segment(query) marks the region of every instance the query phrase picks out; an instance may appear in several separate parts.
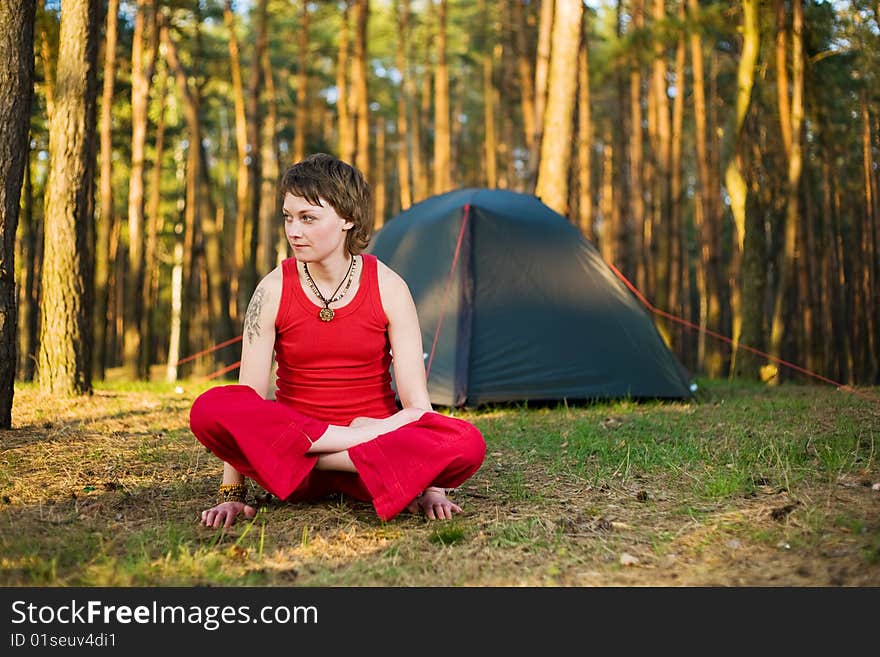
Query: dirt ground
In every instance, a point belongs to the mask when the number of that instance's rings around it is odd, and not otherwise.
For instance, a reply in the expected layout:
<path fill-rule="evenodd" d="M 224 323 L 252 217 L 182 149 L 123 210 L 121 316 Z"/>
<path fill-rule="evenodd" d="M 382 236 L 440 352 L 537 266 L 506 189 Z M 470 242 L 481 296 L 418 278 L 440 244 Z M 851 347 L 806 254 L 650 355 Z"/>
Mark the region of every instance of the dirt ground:
<path fill-rule="evenodd" d="M 306 504 L 266 503 L 265 522 L 245 538 L 243 523 L 222 537 L 194 522 L 216 488 L 220 465 L 189 433 L 186 417 L 193 391 L 103 391 L 66 405 L 48 407 L 34 388 L 17 393 L 15 430 L 0 432 L 0 578 L 3 584 L 166 584 L 199 585 L 219 583 L 207 566 L 221 559 L 220 570 L 234 582 L 271 586 L 624 586 L 877 587 L 880 581 L 880 475 L 872 453 L 867 469 L 840 475 L 837 480 L 789 490 L 777 483 L 761 482 L 748 495 L 732 496 L 713 504 L 695 504 L 686 473 L 610 476 L 593 485 L 570 474 L 549 471 L 545 462 L 523 458 L 517 450 L 492 441 L 483 468 L 453 495 L 466 511 L 449 523 L 433 523 L 416 516 L 400 516 L 387 523 L 379 522 L 369 504 L 352 500 L 327 500 Z M 141 545 L 143 564 L 132 557 L 132 543 Z M 180 562 L 181 546 L 196 556 Z M 265 530 L 265 549 L 257 533 Z"/>

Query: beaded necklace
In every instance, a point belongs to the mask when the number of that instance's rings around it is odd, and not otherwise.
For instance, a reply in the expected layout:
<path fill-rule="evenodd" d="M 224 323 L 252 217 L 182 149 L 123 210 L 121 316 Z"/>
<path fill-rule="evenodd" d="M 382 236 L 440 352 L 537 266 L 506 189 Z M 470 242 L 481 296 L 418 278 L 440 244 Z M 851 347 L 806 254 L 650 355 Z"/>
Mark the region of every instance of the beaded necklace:
<path fill-rule="evenodd" d="M 324 304 L 317 315 L 322 321 L 327 322 L 331 321 L 335 315 L 335 311 L 329 307 L 330 304 L 340 300 L 344 297 L 350 288 L 354 277 L 356 258 L 352 256 L 347 275 L 340 282 L 336 289 L 331 295 L 330 299 L 325 298 L 320 291 L 310 274 L 307 263 L 303 263 L 303 267 L 307 282 L 313 292 L 320 300 Z M 337 295 L 344 282 L 346 287 Z"/>

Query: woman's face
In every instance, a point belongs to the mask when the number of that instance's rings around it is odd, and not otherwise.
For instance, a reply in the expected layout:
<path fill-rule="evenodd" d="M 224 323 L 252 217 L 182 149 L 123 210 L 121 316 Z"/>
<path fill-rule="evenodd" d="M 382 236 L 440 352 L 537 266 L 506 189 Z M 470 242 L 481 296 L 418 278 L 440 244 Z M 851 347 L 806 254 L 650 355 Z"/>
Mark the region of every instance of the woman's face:
<path fill-rule="evenodd" d="M 341 218 L 329 203 L 321 198 L 322 206 L 313 205 L 304 198 L 288 193 L 284 197 L 283 208 L 284 228 L 287 239 L 297 260 L 304 262 L 319 262 L 333 255 L 344 253 L 347 232 L 354 224 Z"/>

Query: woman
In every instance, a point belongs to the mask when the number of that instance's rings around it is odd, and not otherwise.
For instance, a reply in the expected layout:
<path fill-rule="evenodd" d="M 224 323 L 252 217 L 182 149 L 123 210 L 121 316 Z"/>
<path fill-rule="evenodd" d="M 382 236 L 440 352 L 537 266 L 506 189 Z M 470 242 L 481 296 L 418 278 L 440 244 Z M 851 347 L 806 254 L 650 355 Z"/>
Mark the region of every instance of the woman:
<path fill-rule="evenodd" d="M 373 256 L 361 253 L 368 243 L 373 218 L 370 188 L 359 170 L 331 156 L 318 153 L 287 169 L 281 181 L 285 233 L 294 255 L 260 281 L 249 303 L 244 323 L 239 384 L 216 387 L 196 398 L 190 413 L 190 427 L 198 439 L 225 463 L 217 504 L 201 513 L 201 523 L 210 527 L 231 526 L 240 513 L 252 518 L 257 511 L 247 503 L 246 476 L 279 498 L 293 501 L 317 498 L 337 491 L 372 503 L 379 517 L 386 521 L 405 509 L 423 512 L 428 519 L 448 519 L 462 509 L 446 497 L 445 488 L 458 486 L 478 470 L 486 453 L 481 433 L 468 422 L 433 412 L 427 390 L 420 330 L 415 305 L 405 281 Z M 273 352 L 278 365 L 275 400 L 270 400 Z M 389 370 L 392 365 L 401 408 L 397 408 Z"/>

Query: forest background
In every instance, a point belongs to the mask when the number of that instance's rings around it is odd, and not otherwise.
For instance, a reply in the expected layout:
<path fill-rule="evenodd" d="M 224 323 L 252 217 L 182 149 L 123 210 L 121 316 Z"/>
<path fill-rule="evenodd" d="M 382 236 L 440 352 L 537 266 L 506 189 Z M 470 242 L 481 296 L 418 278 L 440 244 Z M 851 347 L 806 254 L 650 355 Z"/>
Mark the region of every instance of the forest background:
<path fill-rule="evenodd" d="M 700 328 L 656 316 L 657 326 L 682 363 L 699 375 L 777 382 L 801 374 L 778 363 L 787 361 L 834 383 L 876 385 L 880 371 L 880 169 L 880 84 L 880 2 L 635 0 L 585 4 L 575 0 L 350 0 L 307 2 L 300 0 L 26 0 L 0 5 L 0 230 L 0 426 L 11 427 L 13 380 L 38 380 L 43 393 L 78 395 L 115 371 L 130 379 L 220 376 L 235 370 L 242 315 L 255 282 L 286 256 L 275 185 L 282 169 L 313 151 L 331 152 L 363 169 L 375 191 L 375 227 L 426 197 L 465 186 L 499 187 L 534 194 L 574 223 L 655 307 Z"/>

